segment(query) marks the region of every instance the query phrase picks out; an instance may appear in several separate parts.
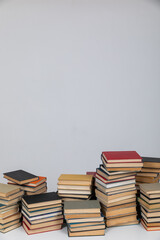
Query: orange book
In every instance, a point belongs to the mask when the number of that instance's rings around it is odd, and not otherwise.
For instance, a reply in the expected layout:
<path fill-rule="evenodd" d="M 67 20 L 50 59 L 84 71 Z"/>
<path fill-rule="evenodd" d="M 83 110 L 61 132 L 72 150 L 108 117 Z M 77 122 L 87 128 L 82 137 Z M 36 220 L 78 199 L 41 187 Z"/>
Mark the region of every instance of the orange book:
<path fill-rule="evenodd" d="M 24 185 L 26 186 L 30 186 L 35 187 L 43 183 L 44 182 L 46 182 L 47 178 L 46 177 L 38 176 L 38 180 L 31 182 L 27 184 Z"/>

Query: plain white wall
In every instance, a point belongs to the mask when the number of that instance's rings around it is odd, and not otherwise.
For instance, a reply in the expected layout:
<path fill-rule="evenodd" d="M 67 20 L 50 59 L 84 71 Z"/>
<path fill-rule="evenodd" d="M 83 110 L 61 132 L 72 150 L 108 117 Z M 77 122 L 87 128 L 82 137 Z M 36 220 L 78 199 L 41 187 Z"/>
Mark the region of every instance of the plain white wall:
<path fill-rule="evenodd" d="M 100 155 L 103 150 L 135 150 L 142 155 L 160 157 L 160 30 L 160 2 L 155 0 L 29 0 L 0 0 L 0 141 L 1 181 L 3 172 L 19 169 L 23 169 L 36 174 L 48 177 L 49 189 L 56 189 L 57 179 L 61 173 L 84 173 L 88 170 L 94 171 L 100 162 Z"/>

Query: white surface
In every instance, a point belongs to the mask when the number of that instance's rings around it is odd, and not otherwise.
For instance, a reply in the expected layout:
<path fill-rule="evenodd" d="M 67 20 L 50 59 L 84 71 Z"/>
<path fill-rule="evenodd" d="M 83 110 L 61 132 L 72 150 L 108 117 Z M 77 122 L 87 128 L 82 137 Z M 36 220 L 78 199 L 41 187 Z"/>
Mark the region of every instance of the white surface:
<path fill-rule="evenodd" d="M 132 226 L 127 226 L 110 228 L 106 230 L 106 232 L 105 236 L 89 237 L 81 237 L 69 238 L 72 239 L 82 240 L 86 239 L 103 240 L 105 239 L 110 240 L 159 240 L 160 238 L 160 232 L 148 232 L 140 225 L 136 225 Z M 68 239 L 67 229 L 66 227 L 61 230 L 57 231 L 53 231 L 51 232 L 38 234 L 32 235 L 27 235 L 25 231 L 24 231 L 22 227 L 5 234 L 1 234 L 0 237 L 1 240 L 26 240 L 30 239 L 33 240 L 42 240 L 47 239 L 45 240 L 62 239 Z"/>

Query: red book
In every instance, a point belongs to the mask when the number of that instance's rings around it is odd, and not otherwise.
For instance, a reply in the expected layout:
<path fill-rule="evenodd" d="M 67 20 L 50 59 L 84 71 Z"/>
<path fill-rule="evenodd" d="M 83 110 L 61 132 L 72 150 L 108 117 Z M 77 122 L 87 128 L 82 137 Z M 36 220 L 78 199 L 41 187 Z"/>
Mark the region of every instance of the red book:
<path fill-rule="evenodd" d="M 134 162 L 138 160 L 141 162 L 142 160 L 141 156 L 135 151 L 109 151 L 105 152 L 102 152 L 102 154 L 103 158 L 107 161 L 120 161 L 118 162 L 122 161 L 121 162 L 125 161 L 125 162 L 127 161 L 132 162 L 130 161 Z"/>
<path fill-rule="evenodd" d="M 112 183 L 125 181 L 135 179 L 135 176 L 131 176 L 122 178 L 117 180 L 118 179 L 114 180 L 108 180 L 103 177 L 97 173 L 96 174 L 96 178 L 97 178 L 103 182 L 103 183 L 107 184 Z"/>

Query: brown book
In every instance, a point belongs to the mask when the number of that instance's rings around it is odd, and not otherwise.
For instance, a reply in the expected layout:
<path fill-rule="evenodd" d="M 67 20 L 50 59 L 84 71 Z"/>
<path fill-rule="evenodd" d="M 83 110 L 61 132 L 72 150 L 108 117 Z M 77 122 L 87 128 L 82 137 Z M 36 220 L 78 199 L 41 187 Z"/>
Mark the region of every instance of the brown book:
<path fill-rule="evenodd" d="M 19 222 L 15 224 L 6 228 L 2 229 L 0 229 L 0 232 L 5 233 L 6 233 L 21 226 L 21 222 Z"/>
<path fill-rule="evenodd" d="M 24 229 L 27 233 L 28 234 L 30 235 L 33 234 L 41 233 L 50 231 L 59 230 L 62 228 L 62 224 L 50 226 L 38 228 L 39 229 L 29 229 L 27 225 L 26 226 L 25 222 L 23 222 L 22 225 Z"/>
<path fill-rule="evenodd" d="M 145 172 L 154 173 L 152 172 L 156 173 L 160 173 L 160 168 L 144 168 L 144 166 L 141 170 L 141 172 Z"/>
<path fill-rule="evenodd" d="M 136 181 L 144 183 L 158 183 L 159 179 L 159 177 L 156 178 L 148 177 L 136 176 Z"/>
<path fill-rule="evenodd" d="M 102 212 L 105 217 L 108 218 L 113 218 L 123 215 L 127 215 L 136 214 L 136 206 L 132 206 L 130 207 L 126 207 L 118 209 L 116 209 L 112 211 L 106 211 L 106 208 L 102 208 Z"/>
<path fill-rule="evenodd" d="M 23 218 L 23 222 L 27 225 L 29 229 L 36 229 L 45 227 L 52 226 L 56 225 L 63 224 L 63 218 L 56 220 L 49 221 L 41 223 L 35 224 L 30 224 L 24 216 Z"/>
<path fill-rule="evenodd" d="M 123 200 L 117 202 L 111 203 L 106 202 L 103 198 L 97 197 L 98 199 L 104 206 L 109 207 L 117 206 L 122 204 L 129 203 L 136 201 L 136 196 Z"/>
<path fill-rule="evenodd" d="M 16 207 L 10 209 L 6 211 L 4 209 L 4 212 L 0 212 L 0 219 L 3 218 L 5 218 L 11 216 L 19 211 L 19 207 L 16 206 Z"/>
<path fill-rule="evenodd" d="M 20 187 L 18 186 L 14 186 L 6 184 L 0 183 L 0 198 L 6 198 L 10 196 L 11 195 L 15 194 L 20 191 Z"/>
<path fill-rule="evenodd" d="M 99 217 L 102 215 L 99 213 L 83 213 L 79 214 L 65 214 L 65 218 L 66 220 L 69 219 L 84 218 L 92 218 Z"/>
<path fill-rule="evenodd" d="M 82 236 L 98 236 L 106 234 L 105 233 L 105 229 L 101 229 L 103 230 L 92 230 L 88 231 L 76 232 L 70 232 L 70 230 L 68 230 L 68 233 L 69 237 Z"/>
<path fill-rule="evenodd" d="M 148 209 L 160 209 L 160 203 L 158 204 L 149 204 L 142 199 L 140 197 L 138 200 L 140 204 L 140 205 L 144 206 Z"/>
<path fill-rule="evenodd" d="M 130 222 L 136 222 L 138 223 L 137 219 L 137 215 L 135 213 L 134 215 L 126 216 L 113 219 L 107 219 L 106 222 L 107 227 L 118 226 L 122 224 L 128 224 Z"/>
<path fill-rule="evenodd" d="M 155 183 L 151 184 L 141 184 L 140 187 L 140 191 L 142 188 L 143 192 L 144 192 L 148 194 L 158 194 L 156 193 L 160 194 L 160 183 Z"/>
<path fill-rule="evenodd" d="M 21 213 L 19 212 L 17 213 L 16 213 L 11 216 L 7 217 L 3 219 L 0 219 L 0 224 L 4 224 L 10 222 L 14 220 L 20 219 L 21 217 Z"/>
<path fill-rule="evenodd" d="M 18 220 L 14 220 L 10 222 L 4 224 L 0 224 L 0 230 L 2 230 L 2 231 L 6 229 L 7 228 L 11 227 L 11 226 L 16 224 L 20 222 L 20 219 L 16 219 Z"/>
<path fill-rule="evenodd" d="M 141 223 L 144 228 L 148 231 L 160 231 L 160 226 L 156 225 L 158 226 L 147 226 L 144 221 L 145 220 L 141 219 Z"/>
<path fill-rule="evenodd" d="M 101 224 L 97 225 L 94 225 L 82 227 L 78 227 L 70 228 L 72 227 L 69 228 L 70 232 L 74 233 L 72 232 L 78 232 L 91 231 L 96 230 L 105 229 L 105 223 L 102 224 L 100 225 Z"/>
<path fill-rule="evenodd" d="M 44 187 L 35 192 L 26 191 L 25 194 L 28 195 L 35 195 L 43 193 L 46 193 L 47 191 L 47 187 Z"/>

